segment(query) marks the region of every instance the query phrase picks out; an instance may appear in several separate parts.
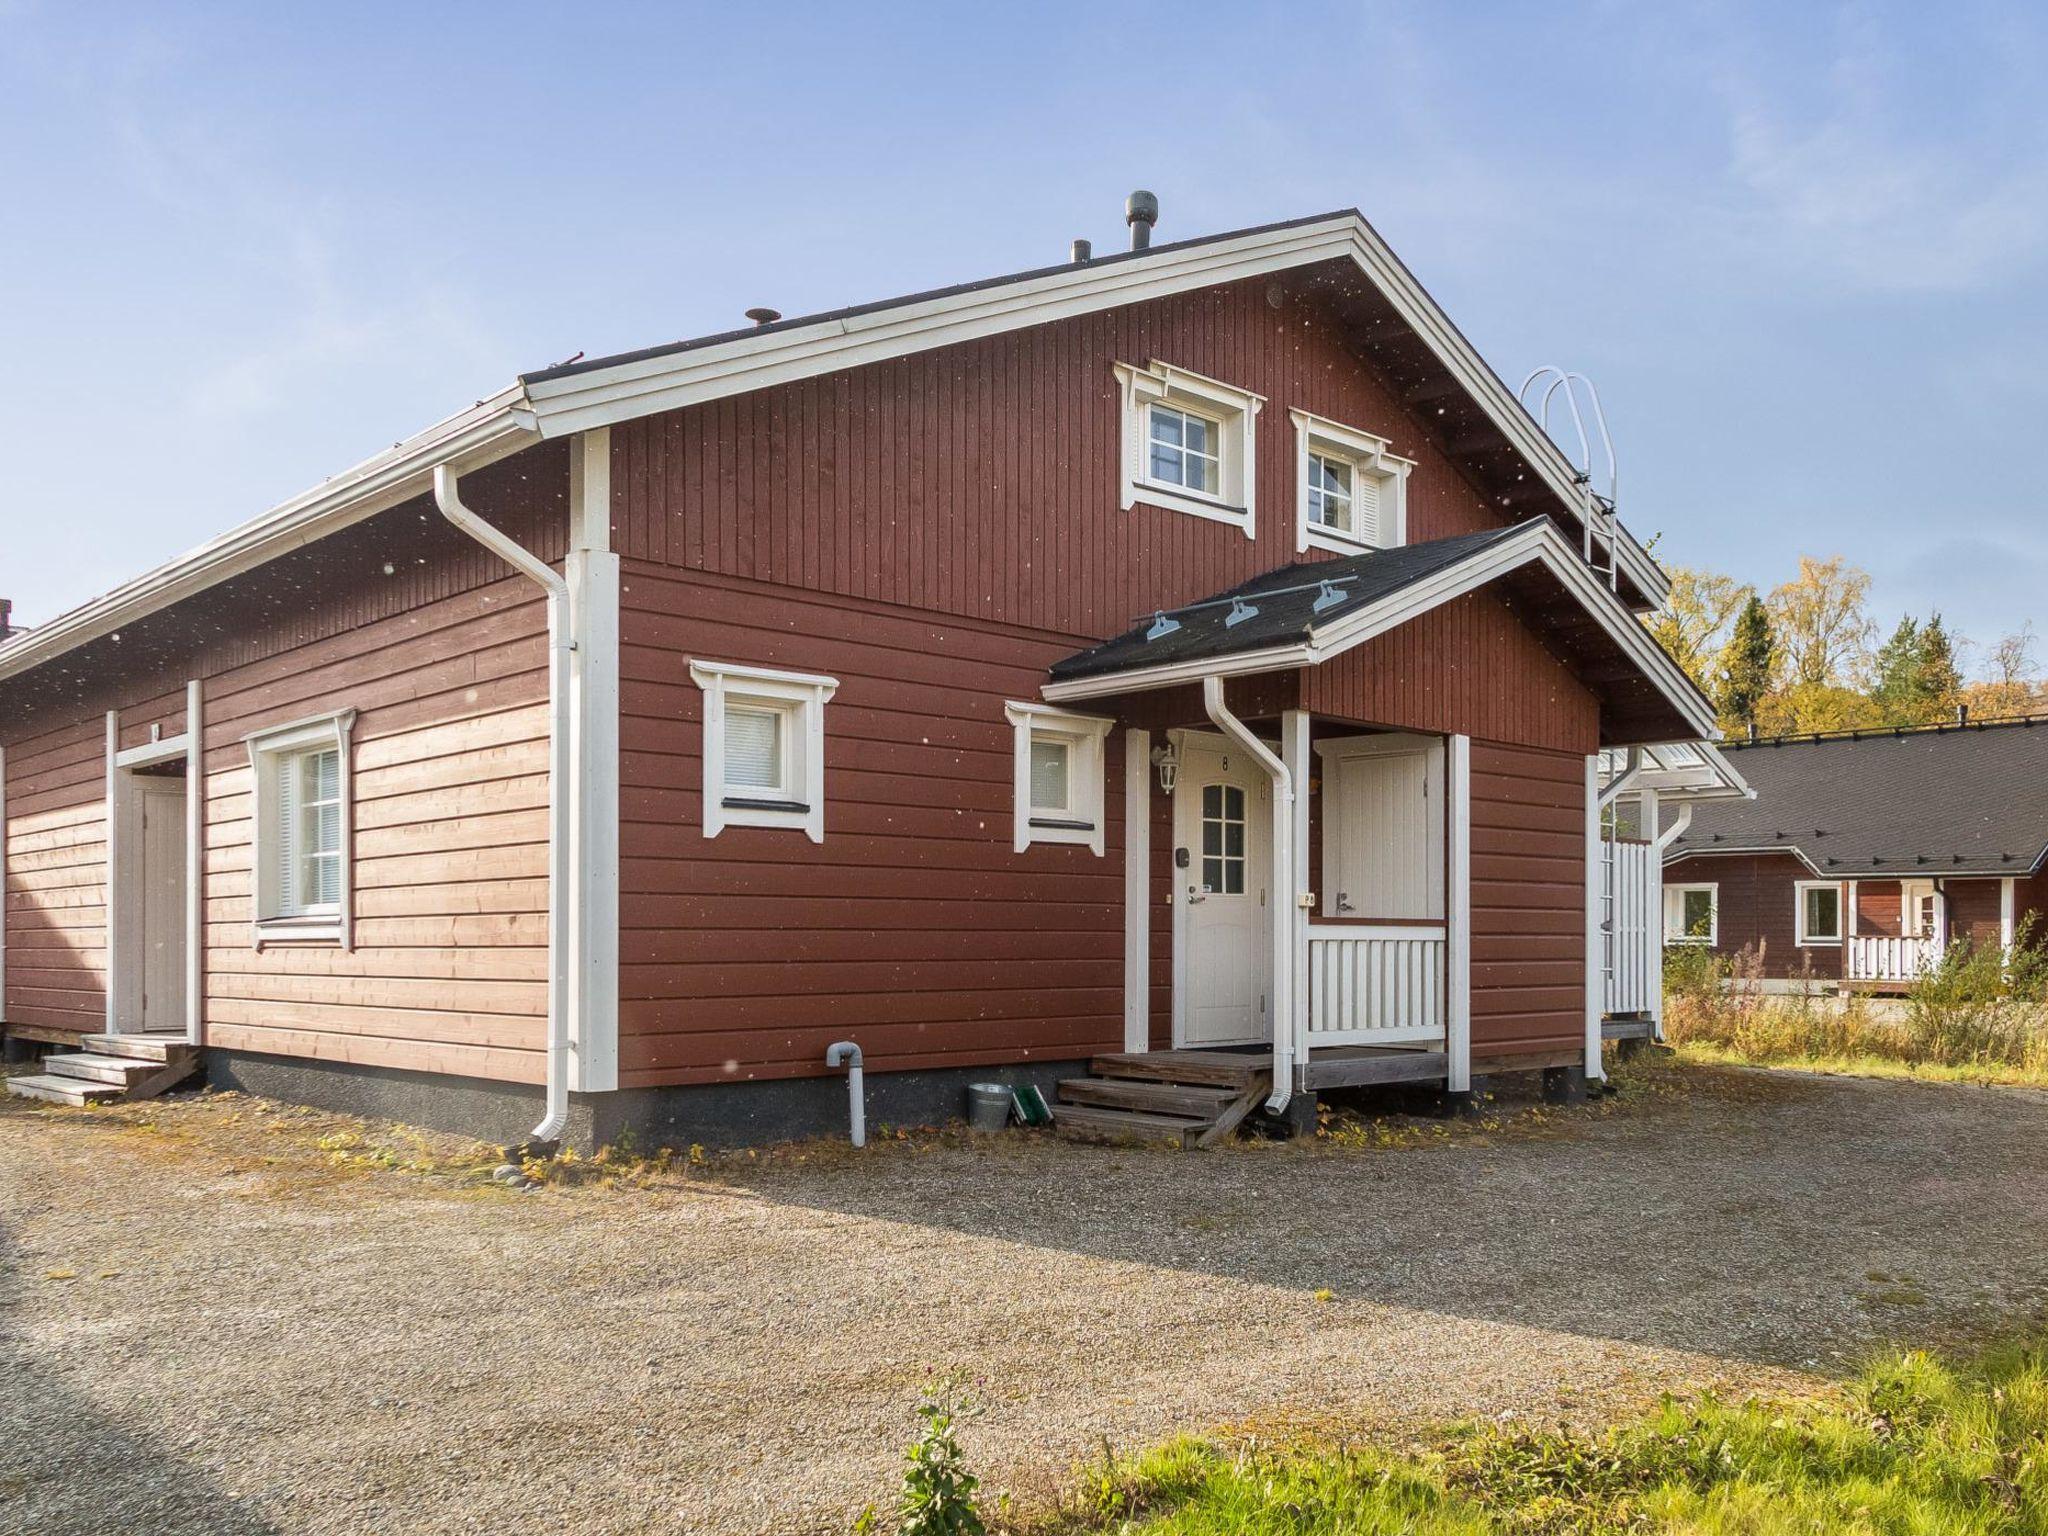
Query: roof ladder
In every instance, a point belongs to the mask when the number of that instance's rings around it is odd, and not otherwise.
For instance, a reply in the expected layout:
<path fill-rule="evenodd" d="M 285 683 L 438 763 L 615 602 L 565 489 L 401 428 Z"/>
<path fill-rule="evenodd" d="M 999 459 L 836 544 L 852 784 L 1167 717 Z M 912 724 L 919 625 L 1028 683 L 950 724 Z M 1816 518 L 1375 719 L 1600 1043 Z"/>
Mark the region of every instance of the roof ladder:
<path fill-rule="evenodd" d="M 1586 375 L 1545 364 L 1530 372 L 1518 392 L 1520 401 L 1555 443 L 1557 439 L 1550 429 L 1550 411 L 1560 391 L 1578 440 L 1579 454 L 1575 460 L 1565 452 L 1575 471 L 1574 482 L 1582 500 L 1583 552 L 1586 562 L 1607 579 L 1610 589 L 1618 590 L 1619 543 L 1617 459 L 1597 389 Z M 1591 415 L 1605 462 L 1607 490 L 1604 496 L 1593 489 L 1593 450 L 1585 422 Z M 1599 538 L 1606 542 L 1606 562 L 1603 566 L 1597 557 Z M 1533 392 L 1539 383 L 1544 385 L 1539 396 Z M 1587 403 L 1582 412 L 1580 394 Z"/>

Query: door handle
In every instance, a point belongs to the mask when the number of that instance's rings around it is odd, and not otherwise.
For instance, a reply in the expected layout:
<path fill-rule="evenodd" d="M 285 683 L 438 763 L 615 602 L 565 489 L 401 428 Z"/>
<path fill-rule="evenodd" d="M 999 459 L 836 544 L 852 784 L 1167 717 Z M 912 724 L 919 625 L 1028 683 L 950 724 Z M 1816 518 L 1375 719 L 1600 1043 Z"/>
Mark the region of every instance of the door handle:
<path fill-rule="evenodd" d="M 1336 898 L 1336 910 L 1339 914 L 1355 910 L 1346 892 L 1339 891 Z"/>
<path fill-rule="evenodd" d="M 1190 905 L 1199 903 L 1207 899 L 1206 894 L 1201 892 L 1198 887 L 1191 885 L 1188 889 L 1188 901 Z"/>

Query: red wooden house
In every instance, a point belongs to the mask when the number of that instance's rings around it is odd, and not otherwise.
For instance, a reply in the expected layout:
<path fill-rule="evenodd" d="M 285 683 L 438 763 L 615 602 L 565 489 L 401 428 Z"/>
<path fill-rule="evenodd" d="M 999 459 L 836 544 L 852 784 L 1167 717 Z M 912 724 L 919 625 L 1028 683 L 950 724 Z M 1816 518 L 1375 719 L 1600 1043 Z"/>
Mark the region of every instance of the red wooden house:
<path fill-rule="evenodd" d="M 1728 958 L 1747 953 L 1767 986 L 1898 990 L 1917 978 L 1955 941 L 1981 948 L 2011 946 L 2020 929 L 2048 914 L 2048 719 L 2020 719 L 1722 744 L 1722 749 L 1756 792 L 1754 800 L 1702 805 L 1664 855 L 1665 942 L 1707 945 Z"/>
<path fill-rule="evenodd" d="M 542 1112 L 540 1135 L 706 1141 L 791 1134 L 843 1124 L 845 1090 L 824 1057 L 842 1039 L 862 1048 L 874 1114 L 905 1122 L 956 1113 L 969 1080 L 1064 1082 L 1068 1119 L 1180 1136 L 1264 1107 L 1297 1115 L 1321 1088 L 1407 1078 L 1465 1091 L 1477 1073 L 1600 1068 L 1599 752 L 1708 733 L 1712 711 L 1636 620 L 1666 592 L 1664 575 L 1355 211 L 1154 247 L 1140 206 L 1131 251 L 538 372 L 183 558 L 0 646 L 5 1026 L 15 1036 L 92 1050 L 48 1061 L 40 1092 L 120 1084 L 194 1051 L 209 1081 L 510 1137 Z"/>

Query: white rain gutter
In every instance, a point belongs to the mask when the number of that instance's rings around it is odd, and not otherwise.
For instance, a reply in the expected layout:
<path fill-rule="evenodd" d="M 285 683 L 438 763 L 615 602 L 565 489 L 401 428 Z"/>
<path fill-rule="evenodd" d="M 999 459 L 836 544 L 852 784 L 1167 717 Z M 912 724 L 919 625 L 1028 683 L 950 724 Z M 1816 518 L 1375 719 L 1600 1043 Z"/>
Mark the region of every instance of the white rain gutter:
<path fill-rule="evenodd" d="M 535 1143 L 558 1143 L 567 1127 L 569 1104 L 570 907 L 577 893 L 567 811 L 579 786 L 580 770 L 570 731 L 571 661 L 577 628 L 570 587 L 562 575 L 464 505 L 459 498 L 459 477 L 453 465 L 445 462 L 433 467 L 433 498 L 446 519 L 545 590 L 549 640 L 548 971 L 545 1114 L 530 1136 Z"/>
<path fill-rule="evenodd" d="M 1287 764 L 1226 707 L 1223 678 L 1211 674 L 1203 679 L 1203 700 L 1208 718 L 1265 769 L 1273 783 L 1272 867 L 1269 906 L 1273 921 L 1272 1013 L 1273 1089 L 1265 1108 L 1276 1114 L 1286 1109 L 1293 1094 L 1296 1056 L 1292 944 L 1295 920 L 1292 832 L 1293 780 Z"/>

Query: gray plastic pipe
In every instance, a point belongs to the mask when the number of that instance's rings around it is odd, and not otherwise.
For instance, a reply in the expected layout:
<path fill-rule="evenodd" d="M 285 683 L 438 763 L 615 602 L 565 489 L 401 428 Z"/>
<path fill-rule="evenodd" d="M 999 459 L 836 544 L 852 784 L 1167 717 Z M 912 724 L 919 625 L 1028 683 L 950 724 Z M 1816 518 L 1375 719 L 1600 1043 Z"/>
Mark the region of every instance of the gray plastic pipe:
<path fill-rule="evenodd" d="M 825 1058 L 828 1068 L 835 1069 L 845 1066 L 848 1073 L 850 1128 L 851 1144 L 857 1149 L 865 1146 L 863 1061 L 860 1045 L 850 1041 L 841 1041 L 829 1046 Z"/>
<path fill-rule="evenodd" d="M 574 647 L 570 592 L 565 577 L 461 503 L 458 476 L 451 464 L 435 465 L 433 483 L 435 502 L 446 519 L 545 590 L 549 651 L 548 941 L 549 949 L 545 1110 L 543 1118 L 530 1134 L 534 1143 L 558 1144 L 567 1126 L 569 1106 L 569 904 L 577 898 L 567 812 L 576 767 L 569 726 L 571 702 L 571 657 Z"/>

